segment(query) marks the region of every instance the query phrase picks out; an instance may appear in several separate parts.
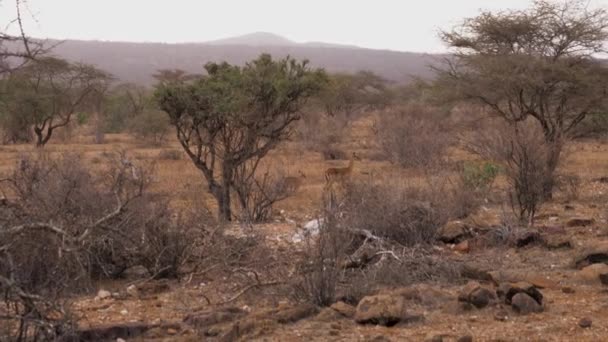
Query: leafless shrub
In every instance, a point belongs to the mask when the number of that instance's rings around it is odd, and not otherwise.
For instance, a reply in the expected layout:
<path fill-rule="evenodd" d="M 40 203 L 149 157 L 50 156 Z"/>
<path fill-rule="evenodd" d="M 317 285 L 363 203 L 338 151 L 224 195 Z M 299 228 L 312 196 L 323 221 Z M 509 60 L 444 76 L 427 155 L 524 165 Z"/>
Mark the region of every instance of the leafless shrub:
<path fill-rule="evenodd" d="M 558 190 L 563 194 L 566 201 L 575 201 L 580 197 L 580 193 L 579 189 L 581 184 L 581 179 L 579 176 L 572 174 L 560 174 L 555 176 L 555 184 Z"/>
<path fill-rule="evenodd" d="M 427 168 L 434 165 L 441 164 L 445 151 L 451 144 L 450 134 L 445 123 L 445 113 L 438 109 L 420 104 L 410 104 L 403 107 L 389 110 L 382 113 L 376 125 L 377 135 L 382 149 L 389 160 L 404 167 L 419 168 Z"/>
<path fill-rule="evenodd" d="M 429 243 L 433 241 L 438 228 L 445 224 L 453 214 L 454 208 L 449 201 L 447 194 L 440 187 L 412 186 L 396 181 L 388 181 L 384 183 L 375 183 L 371 181 L 348 184 L 343 204 L 346 225 L 367 230 L 381 237 L 395 241 L 406 246 Z"/>
<path fill-rule="evenodd" d="M 548 183 L 554 184 L 554 171 L 548 168 L 548 160 L 551 156 L 551 146 L 545 142 L 542 132 L 535 122 L 527 121 L 520 123 L 506 126 L 502 125 L 476 134 L 474 138 L 466 143 L 469 150 L 487 159 L 494 161 L 502 166 L 510 186 L 510 192 L 509 196 L 511 205 L 521 221 L 531 223 L 538 209 L 545 199 L 545 189 Z"/>
<path fill-rule="evenodd" d="M 341 261 L 345 260 L 345 255 L 347 249 L 352 235 L 338 226 L 337 218 L 334 212 L 327 212 L 324 218 L 320 220 L 319 235 L 315 238 L 308 238 L 306 252 L 299 266 L 299 276 L 293 285 L 293 294 L 295 299 L 309 302 L 321 306 L 329 306 L 335 302 L 337 286 L 343 275 L 341 267 Z"/>
<path fill-rule="evenodd" d="M 326 159 L 340 159 L 338 154 L 331 158 L 334 151 L 340 151 L 336 146 L 342 142 L 344 132 L 347 122 L 342 120 L 342 117 L 338 116 L 333 117 L 325 115 L 320 111 L 310 111 L 301 117 L 303 118 L 297 127 L 298 137 L 307 149 L 323 153 Z"/>
<path fill-rule="evenodd" d="M 271 217 L 274 204 L 291 196 L 297 190 L 288 184 L 285 172 L 281 168 L 272 173 L 268 170 L 260 174 L 256 174 L 256 172 L 251 170 L 252 165 L 245 163 L 242 167 L 238 168 L 234 176 L 234 180 L 233 184 L 242 210 L 242 219 L 248 222 L 261 222 L 268 221 Z"/>
<path fill-rule="evenodd" d="M 166 149 L 161 151 L 160 150 L 158 157 L 161 160 L 181 160 L 183 157 L 183 152 L 179 150 L 173 149 Z"/>

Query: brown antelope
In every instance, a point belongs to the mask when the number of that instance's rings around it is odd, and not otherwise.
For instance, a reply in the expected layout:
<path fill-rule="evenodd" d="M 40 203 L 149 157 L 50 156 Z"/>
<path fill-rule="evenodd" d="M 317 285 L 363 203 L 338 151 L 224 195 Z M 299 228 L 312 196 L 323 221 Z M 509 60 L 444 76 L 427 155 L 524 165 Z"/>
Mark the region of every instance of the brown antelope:
<path fill-rule="evenodd" d="M 294 193 L 298 190 L 301 185 L 306 177 L 306 175 L 300 170 L 298 170 L 299 176 L 291 176 L 285 177 L 284 182 L 285 189 L 287 192 Z"/>
<path fill-rule="evenodd" d="M 325 189 L 327 189 L 333 184 L 337 182 L 344 184 L 345 181 L 349 179 L 352 173 L 353 168 L 355 159 L 359 160 L 358 156 L 353 152 L 347 167 L 339 168 L 328 168 L 325 173 L 326 183 Z"/>

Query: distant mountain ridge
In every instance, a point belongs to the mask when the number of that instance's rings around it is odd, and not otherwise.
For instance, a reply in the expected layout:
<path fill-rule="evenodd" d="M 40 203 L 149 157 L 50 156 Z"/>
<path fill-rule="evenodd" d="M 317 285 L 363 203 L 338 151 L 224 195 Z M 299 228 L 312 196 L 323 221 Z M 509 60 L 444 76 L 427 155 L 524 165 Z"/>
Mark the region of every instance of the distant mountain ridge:
<path fill-rule="evenodd" d="M 298 59 L 309 59 L 312 66 L 325 68 L 328 72 L 356 72 L 362 70 L 369 70 L 391 81 L 405 83 L 414 77 L 429 78 L 434 77 L 429 65 L 439 60 L 440 55 L 368 49 L 351 46 L 317 42 L 298 43 L 270 33 L 259 32 L 247 35 L 201 43 L 185 43 L 181 44 L 67 40 L 56 46 L 52 52 L 56 56 L 74 61 L 92 64 L 111 73 L 121 81 L 149 85 L 154 83 L 153 74 L 160 69 L 181 69 L 193 73 L 200 73 L 207 62 L 214 61 L 226 61 L 233 64 L 242 65 L 264 53 L 269 53 L 277 59 L 289 55 Z M 50 44 L 57 43 L 51 40 Z"/>

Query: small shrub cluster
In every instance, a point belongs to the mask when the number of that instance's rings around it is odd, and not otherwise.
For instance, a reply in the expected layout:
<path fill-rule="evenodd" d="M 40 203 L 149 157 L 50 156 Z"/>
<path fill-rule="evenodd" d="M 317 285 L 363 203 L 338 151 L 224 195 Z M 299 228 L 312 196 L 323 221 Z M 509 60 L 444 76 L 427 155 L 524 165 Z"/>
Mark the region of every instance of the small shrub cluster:
<path fill-rule="evenodd" d="M 452 143 L 450 134 L 445 122 L 447 113 L 437 108 L 421 104 L 410 104 L 400 108 L 396 108 L 382 113 L 376 125 L 377 133 L 381 148 L 389 160 L 403 167 L 418 168 L 428 168 L 437 164 L 441 164 L 446 150 Z"/>

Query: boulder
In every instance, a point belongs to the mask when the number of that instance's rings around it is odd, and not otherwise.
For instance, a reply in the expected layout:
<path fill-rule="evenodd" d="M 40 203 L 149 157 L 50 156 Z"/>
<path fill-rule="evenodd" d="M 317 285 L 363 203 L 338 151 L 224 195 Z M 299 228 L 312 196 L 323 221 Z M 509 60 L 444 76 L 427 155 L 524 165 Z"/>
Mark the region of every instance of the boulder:
<path fill-rule="evenodd" d="M 331 309 L 332 309 L 337 312 L 341 315 L 345 317 L 351 318 L 355 316 L 356 309 L 355 307 L 345 303 L 342 300 L 331 305 Z"/>
<path fill-rule="evenodd" d="M 188 315 L 184 317 L 183 322 L 192 326 L 198 329 L 205 328 L 217 324 L 233 321 L 242 317 L 246 315 L 246 312 L 239 308 L 234 307 L 221 308 L 223 309 L 205 311 L 193 313 Z"/>
<path fill-rule="evenodd" d="M 393 326 L 399 323 L 406 323 L 420 320 L 423 317 L 420 315 L 408 313 L 406 309 L 406 301 L 403 296 L 395 295 L 376 295 L 364 297 L 359 303 L 356 309 L 355 316 L 355 322 L 362 324 L 373 324 L 387 326 Z"/>
<path fill-rule="evenodd" d="M 470 304 L 475 307 L 479 309 L 483 308 L 487 306 L 497 298 L 494 292 L 482 286 L 476 282 L 469 282 L 463 289 L 460 293 L 458 297 L 458 301 Z"/>
<path fill-rule="evenodd" d="M 544 244 L 546 248 L 551 250 L 560 249 L 569 249 L 573 248 L 573 244 L 569 237 L 565 237 L 567 236 L 551 235 L 544 235 L 543 238 Z"/>
<path fill-rule="evenodd" d="M 567 220 L 566 226 L 569 227 L 584 227 L 593 225 L 595 222 L 595 220 L 591 218 L 573 218 L 568 221 Z"/>
<path fill-rule="evenodd" d="M 106 290 L 100 289 L 97 294 L 95 298 L 95 300 L 102 300 L 110 298 L 112 296 L 111 292 L 110 292 Z"/>
<path fill-rule="evenodd" d="M 584 283 L 591 284 L 598 284 L 602 283 L 602 278 L 608 278 L 608 264 L 599 263 L 597 264 L 593 264 L 585 267 L 578 272 L 577 276 L 578 280 Z"/>
<path fill-rule="evenodd" d="M 589 318 L 581 318 L 583 319 L 579 320 L 578 325 L 582 328 L 590 328 L 592 325 L 592 320 Z"/>
<path fill-rule="evenodd" d="M 608 241 L 603 241 L 595 243 L 588 244 L 581 246 L 577 254 L 574 259 L 574 267 L 581 269 L 589 265 L 599 263 L 604 263 L 608 262 Z"/>
<path fill-rule="evenodd" d="M 519 282 L 517 283 L 501 283 L 498 288 L 496 292 L 499 298 L 507 304 L 512 304 L 513 297 L 520 293 L 524 293 L 532 298 L 541 306 L 543 302 L 543 296 L 541 292 L 533 285 L 529 283 L 523 282 Z"/>
<path fill-rule="evenodd" d="M 470 231 L 468 227 L 464 222 L 460 221 L 450 221 L 443 226 L 438 232 L 438 239 L 445 243 L 449 243 L 456 244 L 464 240 L 468 237 L 471 237 Z"/>
<path fill-rule="evenodd" d="M 527 230 L 529 231 L 520 232 L 522 233 L 518 234 L 515 241 L 516 247 L 520 248 L 525 247 L 530 245 L 534 245 L 542 243 L 542 238 L 541 234 L 537 231 L 533 230 Z"/>
<path fill-rule="evenodd" d="M 468 263 L 463 265 L 460 272 L 462 277 L 464 278 L 481 281 L 493 281 L 492 272 L 480 266 L 476 265 L 472 263 Z"/>
<path fill-rule="evenodd" d="M 543 311 L 543 307 L 533 298 L 524 292 L 520 292 L 513 296 L 511 301 L 511 305 L 515 312 L 525 315 L 531 313 L 538 313 Z"/>

